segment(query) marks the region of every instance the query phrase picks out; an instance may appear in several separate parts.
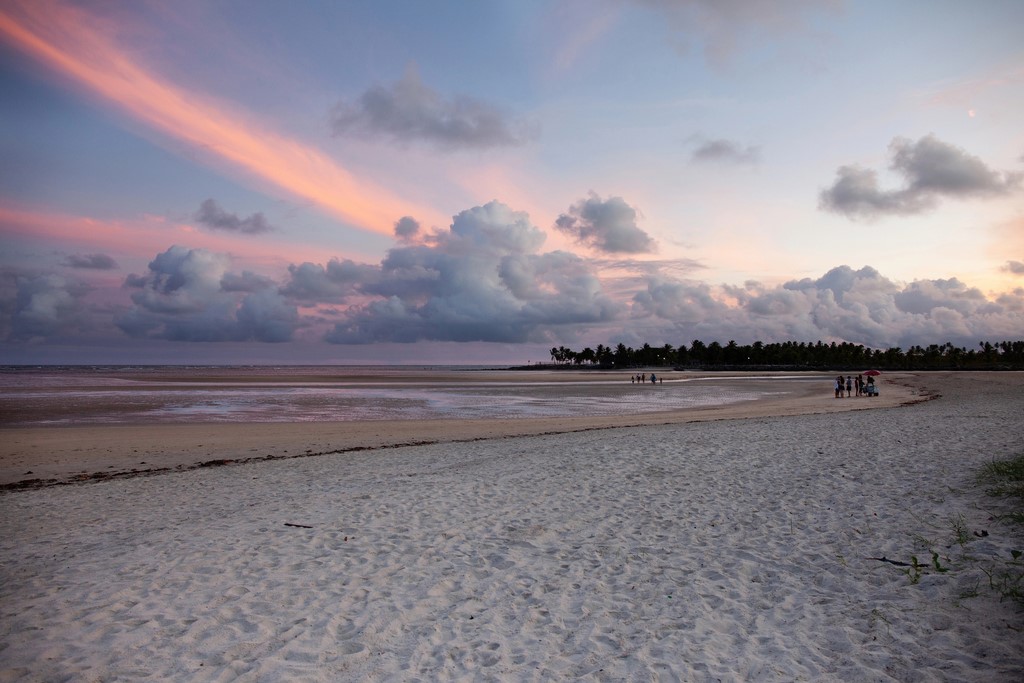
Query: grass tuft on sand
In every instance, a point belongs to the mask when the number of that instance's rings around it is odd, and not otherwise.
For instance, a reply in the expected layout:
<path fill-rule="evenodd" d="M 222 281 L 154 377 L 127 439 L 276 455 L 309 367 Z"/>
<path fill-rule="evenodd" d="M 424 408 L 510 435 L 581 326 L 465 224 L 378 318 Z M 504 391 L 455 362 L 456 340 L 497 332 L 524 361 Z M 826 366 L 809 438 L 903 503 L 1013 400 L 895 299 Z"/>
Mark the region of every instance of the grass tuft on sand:
<path fill-rule="evenodd" d="M 983 467 L 978 476 L 989 495 L 1010 500 L 1010 509 L 999 517 L 1012 524 L 1024 527 L 1024 453 L 1008 460 L 994 461 Z M 1024 563 L 1022 559 L 1024 551 L 1018 549 L 1011 551 L 1012 559 L 999 566 L 983 568 L 988 577 L 990 587 L 1000 593 L 1002 597 L 1012 599 L 1024 608 Z"/>
<path fill-rule="evenodd" d="M 1002 461 L 994 461 L 983 467 L 980 473 L 980 479 L 989 495 L 1014 499 L 1012 510 L 1005 516 L 1010 520 L 1024 525 L 1024 452 L 1014 458 Z"/>

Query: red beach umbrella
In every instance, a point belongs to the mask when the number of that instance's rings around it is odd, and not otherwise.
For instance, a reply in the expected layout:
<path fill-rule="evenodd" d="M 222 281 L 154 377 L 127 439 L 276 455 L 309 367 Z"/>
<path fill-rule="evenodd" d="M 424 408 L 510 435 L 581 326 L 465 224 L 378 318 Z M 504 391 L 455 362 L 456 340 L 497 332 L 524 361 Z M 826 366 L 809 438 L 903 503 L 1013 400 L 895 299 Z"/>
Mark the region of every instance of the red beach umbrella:
<path fill-rule="evenodd" d="M 872 369 L 872 370 L 865 371 L 863 374 L 867 376 L 877 376 L 883 373 L 880 372 L 880 371 Z"/>

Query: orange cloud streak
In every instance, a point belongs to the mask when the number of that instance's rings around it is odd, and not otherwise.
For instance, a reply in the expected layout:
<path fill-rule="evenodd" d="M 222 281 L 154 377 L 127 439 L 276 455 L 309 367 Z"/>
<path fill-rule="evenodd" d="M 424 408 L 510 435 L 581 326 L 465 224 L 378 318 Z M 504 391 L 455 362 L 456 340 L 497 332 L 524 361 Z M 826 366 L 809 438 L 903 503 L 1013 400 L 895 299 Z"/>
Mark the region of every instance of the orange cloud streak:
<path fill-rule="evenodd" d="M 384 189 L 358 179 L 321 152 L 302 143 L 267 130 L 205 97 L 178 87 L 145 70 L 109 39 L 95 18 L 79 10 L 46 0 L 5 2 L 0 10 L 0 37 L 64 75 L 68 76 L 156 129 L 225 160 L 256 177 L 313 202 L 340 219 L 370 231 L 390 235 L 395 221 L 405 214 L 424 220 L 437 220 L 434 210 L 415 206 Z"/>

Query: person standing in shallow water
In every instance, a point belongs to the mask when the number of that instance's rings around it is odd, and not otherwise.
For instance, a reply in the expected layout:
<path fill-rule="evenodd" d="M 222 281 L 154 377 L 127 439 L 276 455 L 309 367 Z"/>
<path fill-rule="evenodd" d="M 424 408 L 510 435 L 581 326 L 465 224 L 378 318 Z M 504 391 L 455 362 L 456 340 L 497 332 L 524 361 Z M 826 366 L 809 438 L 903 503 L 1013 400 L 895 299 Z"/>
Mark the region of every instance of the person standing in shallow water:
<path fill-rule="evenodd" d="M 851 376 L 847 376 L 845 384 L 846 393 L 846 397 L 850 397 L 852 390 L 852 380 Z"/>

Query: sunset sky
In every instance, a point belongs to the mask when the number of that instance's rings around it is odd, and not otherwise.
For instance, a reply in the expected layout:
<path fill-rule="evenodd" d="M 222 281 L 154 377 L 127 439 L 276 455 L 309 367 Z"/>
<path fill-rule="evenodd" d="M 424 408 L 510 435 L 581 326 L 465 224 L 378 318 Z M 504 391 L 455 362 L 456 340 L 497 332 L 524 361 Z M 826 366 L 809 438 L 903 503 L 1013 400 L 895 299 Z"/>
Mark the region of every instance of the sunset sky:
<path fill-rule="evenodd" d="M 589 0 L 262 2 L 4 0 L 0 10 L 0 363 L 519 363 L 547 361 L 551 346 L 689 345 L 691 341 L 846 341 L 875 348 L 1024 339 L 1024 4 L 1018 0 L 890 2 L 823 0 Z"/>

